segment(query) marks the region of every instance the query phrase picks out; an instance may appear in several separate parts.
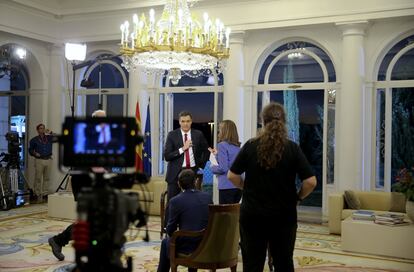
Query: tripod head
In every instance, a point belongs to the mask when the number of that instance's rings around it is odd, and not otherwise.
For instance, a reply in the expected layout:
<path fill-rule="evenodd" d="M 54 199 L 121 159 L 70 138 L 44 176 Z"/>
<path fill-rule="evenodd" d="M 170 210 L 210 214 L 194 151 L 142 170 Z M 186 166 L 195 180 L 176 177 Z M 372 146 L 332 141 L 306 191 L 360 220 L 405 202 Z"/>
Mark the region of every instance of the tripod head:
<path fill-rule="evenodd" d="M 18 133 L 13 131 L 10 131 L 5 134 L 5 137 L 8 143 L 8 153 L 4 153 L 4 152 L 0 154 L 0 158 L 1 158 L 0 162 L 5 162 L 7 163 L 6 168 L 8 169 L 10 168 L 15 169 L 20 169 L 20 156 L 19 152 L 22 150 L 20 146 L 21 146 L 21 142 Z"/>

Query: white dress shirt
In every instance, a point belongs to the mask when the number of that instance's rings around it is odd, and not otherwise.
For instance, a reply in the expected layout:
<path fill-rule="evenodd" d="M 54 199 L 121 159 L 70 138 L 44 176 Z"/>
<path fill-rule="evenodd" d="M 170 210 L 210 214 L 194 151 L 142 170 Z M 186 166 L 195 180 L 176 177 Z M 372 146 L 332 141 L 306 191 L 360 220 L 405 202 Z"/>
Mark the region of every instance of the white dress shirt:
<path fill-rule="evenodd" d="M 191 146 L 188 150 L 189 150 L 190 160 L 190 165 L 191 167 L 195 167 L 196 165 L 194 156 L 193 149 Z M 187 134 L 187 140 L 191 140 L 191 130 L 190 130 L 187 132 L 185 132 L 181 130 L 182 138 L 184 144 L 185 142 L 185 134 Z M 184 158 L 182 167 L 185 168 L 186 168 L 186 164 L 185 157 Z M 179 151 L 180 154 L 184 153 L 184 152 L 183 148 L 180 148 Z"/>

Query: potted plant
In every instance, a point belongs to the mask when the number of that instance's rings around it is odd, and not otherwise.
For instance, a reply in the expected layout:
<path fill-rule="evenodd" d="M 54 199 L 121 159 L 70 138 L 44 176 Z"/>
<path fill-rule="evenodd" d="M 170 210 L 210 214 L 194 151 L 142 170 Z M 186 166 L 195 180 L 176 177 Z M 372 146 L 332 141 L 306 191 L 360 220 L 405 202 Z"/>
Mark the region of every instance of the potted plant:
<path fill-rule="evenodd" d="M 414 167 L 411 167 L 411 169 L 404 168 L 400 170 L 399 171 L 396 177 L 397 182 L 392 186 L 393 190 L 393 191 L 400 192 L 404 194 L 406 198 L 406 213 L 413 223 L 414 221 L 414 179 L 413 175 L 414 171 Z"/>

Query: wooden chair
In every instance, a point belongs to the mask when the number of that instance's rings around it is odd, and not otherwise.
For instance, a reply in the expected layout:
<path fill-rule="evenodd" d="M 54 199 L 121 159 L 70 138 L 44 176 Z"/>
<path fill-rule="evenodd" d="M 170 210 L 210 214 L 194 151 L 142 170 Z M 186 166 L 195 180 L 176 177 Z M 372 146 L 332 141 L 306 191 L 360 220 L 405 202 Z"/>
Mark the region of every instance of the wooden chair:
<path fill-rule="evenodd" d="M 164 234 L 165 234 L 164 228 L 165 226 L 165 210 L 168 205 L 168 191 L 166 190 L 161 194 L 160 203 L 160 216 L 161 220 L 160 233 L 160 239 L 162 239 Z M 201 191 L 202 189 L 203 174 L 197 174 L 195 185 L 196 189 Z"/>
<path fill-rule="evenodd" d="M 208 225 L 206 229 L 201 231 L 178 231 L 174 232 L 170 240 L 170 263 L 172 272 L 176 272 L 179 265 L 200 269 L 208 269 L 215 272 L 218 269 L 230 267 L 232 272 L 236 272 L 238 260 L 239 242 L 239 220 L 240 204 L 229 204 L 225 205 L 209 205 L 209 212 Z M 181 254 L 176 252 L 176 239 L 183 236 L 188 237 L 198 237 L 202 236 L 202 240 L 196 250 L 190 254 Z"/>

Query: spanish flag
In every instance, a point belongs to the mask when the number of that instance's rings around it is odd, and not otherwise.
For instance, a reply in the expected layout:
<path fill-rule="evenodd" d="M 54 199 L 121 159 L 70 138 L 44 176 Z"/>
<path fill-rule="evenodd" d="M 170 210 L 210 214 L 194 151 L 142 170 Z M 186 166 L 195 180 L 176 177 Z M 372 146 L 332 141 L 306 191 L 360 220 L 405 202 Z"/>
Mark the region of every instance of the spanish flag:
<path fill-rule="evenodd" d="M 143 162 L 142 157 L 143 145 L 142 143 L 136 146 L 136 155 L 135 166 L 135 170 L 139 172 L 143 172 Z M 139 103 L 137 100 L 136 107 L 136 111 L 135 115 L 139 133 L 141 133 L 141 121 L 140 112 Z"/>

